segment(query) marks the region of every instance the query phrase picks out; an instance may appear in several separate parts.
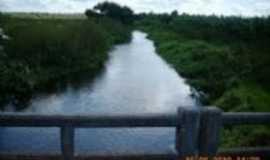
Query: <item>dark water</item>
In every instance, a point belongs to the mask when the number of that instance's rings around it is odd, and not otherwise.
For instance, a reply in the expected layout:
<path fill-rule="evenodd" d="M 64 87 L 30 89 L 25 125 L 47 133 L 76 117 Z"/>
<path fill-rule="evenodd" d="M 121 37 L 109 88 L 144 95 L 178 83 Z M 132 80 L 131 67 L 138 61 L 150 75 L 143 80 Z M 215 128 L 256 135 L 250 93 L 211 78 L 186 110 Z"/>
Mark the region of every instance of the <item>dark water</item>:
<path fill-rule="evenodd" d="M 114 48 L 110 53 L 110 58 L 106 65 L 105 71 L 93 83 L 76 90 L 69 88 L 65 92 L 61 93 L 38 97 L 32 100 L 30 106 L 23 112 L 32 112 L 42 114 L 81 114 L 113 114 L 136 113 L 159 113 L 176 112 L 177 107 L 182 106 L 191 106 L 196 104 L 195 100 L 191 98 L 191 89 L 179 75 L 155 53 L 153 42 L 147 39 L 145 34 L 136 30 L 133 34 L 133 40 L 129 44 L 119 45 Z M 169 152 L 173 150 L 174 142 L 174 128 L 140 128 L 130 129 L 126 128 L 124 129 L 80 129 L 76 130 L 75 144 L 76 148 L 76 153 L 102 154 L 133 153 L 150 153 Z M 60 153 L 59 128 L 0 128 L 0 151 L 12 153 L 33 153 L 37 154 L 44 153 Z"/>

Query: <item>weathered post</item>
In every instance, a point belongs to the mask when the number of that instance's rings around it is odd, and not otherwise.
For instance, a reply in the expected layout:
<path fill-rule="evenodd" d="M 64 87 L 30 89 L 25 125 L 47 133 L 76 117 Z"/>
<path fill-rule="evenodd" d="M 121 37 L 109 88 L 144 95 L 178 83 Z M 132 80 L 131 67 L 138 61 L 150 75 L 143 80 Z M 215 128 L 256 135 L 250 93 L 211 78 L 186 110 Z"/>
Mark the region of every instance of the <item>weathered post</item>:
<path fill-rule="evenodd" d="M 222 111 L 219 109 L 215 107 L 206 107 L 208 108 L 203 108 L 201 111 L 200 127 L 199 142 L 199 155 L 202 156 L 212 157 L 216 155 L 218 149 L 219 139 L 219 135 L 222 123 L 222 119 L 221 114 L 222 116 Z"/>
<path fill-rule="evenodd" d="M 199 119 L 200 121 L 199 114 L 199 109 L 196 107 L 191 107 L 187 108 L 187 107 L 178 109 L 177 123 L 176 132 L 176 149 L 178 153 L 178 159 L 185 159 L 185 157 L 194 156 L 196 156 L 198 151 L 198 144 L 199 124 Z"/>
<path fill-rule="evenodd" d="M 73 160 L 74 154 L 74 128 L 71 126 L 65 126 L 61 127 L 61 143 L 62 155 L 64 159 L 65 160 Z"/>

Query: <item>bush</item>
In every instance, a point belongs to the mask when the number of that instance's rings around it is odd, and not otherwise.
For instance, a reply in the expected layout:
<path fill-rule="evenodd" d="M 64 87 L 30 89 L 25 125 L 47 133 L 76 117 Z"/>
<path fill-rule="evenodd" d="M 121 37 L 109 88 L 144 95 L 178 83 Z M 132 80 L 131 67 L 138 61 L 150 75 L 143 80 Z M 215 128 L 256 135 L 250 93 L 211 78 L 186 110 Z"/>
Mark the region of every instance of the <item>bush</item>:
<path fill-rule="evenodd" d="M 269 44 L 270 42 L 270 17 L 266 18 L 217 17 L 215 16 L 192 16 L 184 14 L 179 16 L 161 15 L 147 14 L 149 15 L 142 15 L 141 20 L 137 22 L 137 25 L 149 33 L 151 38 L 155 41 L 158 53 L 182 75 L 187 78 L 187 82 L 204 95 L 201 99 L 204 105 L 215 105 L 221 108 L 225 111 L 234 111 L 239 112 L 243 111 L 254 112 L 270 112 L 270 98 L 269 86 L 270 76 L 270 70 L 269 66 L 270 58 L 269 54 L 270 50 Z M 223 133 L 223 140 L 222 145 L 226 147 L 239 146 L 269 145 L 270 141 L 265 141 L 262 139 L 270 139 L 270 131 L 269 127 L 259 127 L 257 126 L 249 127 L 245 127 L 227 128 Z"/>
<path fill-rule="evenodd" d="M 94 22 L 90 20 L 76 19 L 42 19 L 20 18 L 8 18 L 3 24 L 3 28 L 6 34 L 10 36 L 10 40 L 4 41 L 4 53 L 0 53 L 6 57 L 0 59 L 0 92 L 1 102 L 12 102 L 19 106 L 25 107 L 27 102 L 35 92 L 53 90 L 67 84 L 72 84 L 79 81 L 81 76 L 83 78 L 88 77 L 90 78 L 97 74 L 102 68 L 104 63 L 107 58 L 107 52 L 114 44 L 130 40 L 130 30 L 125 27 L 121 24 L 112 20 L 104 18 L 98 22 Z M 109 28 L 111 25 L 119 28 L 114 30 L 114 27 Z"/>

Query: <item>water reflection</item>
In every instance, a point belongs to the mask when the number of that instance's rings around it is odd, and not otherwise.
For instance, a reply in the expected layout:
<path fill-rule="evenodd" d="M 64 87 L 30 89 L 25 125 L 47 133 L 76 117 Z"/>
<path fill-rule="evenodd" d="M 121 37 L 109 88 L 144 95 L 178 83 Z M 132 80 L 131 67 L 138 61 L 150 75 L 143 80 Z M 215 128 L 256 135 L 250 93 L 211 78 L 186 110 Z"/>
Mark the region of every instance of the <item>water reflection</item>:
<path fill-rule="evenodd" d="M 147 39 L 145 34 L 136 30 L 133 34 L 133 39 L 131 43 L 117 46 L 110 52 L 110 58 L 106 65 L 106 69 L 102 75 L 96 79 L 94 83 L 88 85 L 78 90 L 70 88 L 63 93 L 53 94 L 36 98 L 32 100 L 29 108 L 23 112 L 32 112 L 46 114 L 58 113 L 59 114 L 108 114 L 141 113 L 153 113 L 176 112 L 177 106 L 188 106 L 195 105 L 195 100 L 190 97 L 191 93 L 190 88 L 178 74 L 156 54 L 153 42 Z M 171 150 L 174 142 L 174 129 L 162 128 L 160 129 L 81 129 L 76 132 L 76 148 L 77 152 L 101 153 L 107 152 L 112 153 L 124 153 L 128 151 L 145 152 L 159 152 L 162 150 Z M 0 150 L 5 151 L 9 150 L 27 152 L 39 152 L 47 151 L 52 152 L 60 149 L 53 144 L 58 136 L 57 129 L 49 131 L 42 129 L 35 129 L 35 131 L 28 129 L 12 129 L 6 128 L 0 135 Z M 37 142 L 41 143 L 43 147 L 33 147 Z M 23 137 L 24 141 L 17 141 L 15 136 L 19 138 Z M 51 137 L 46 140 L 39 137 Z M 27 146 L 33 146 L 28 148 Z"/>
<path fill-rule="evenodd" d="M 155 52 L 153 42 L 145 38 L 146 34 L 136 31 L 133 35 L 134 38 L 130 44 L 122 45 L 117 46 L 110 54 L 110 59 L 107 64 L 105 73 L 95 81 L 93 86 L 89 85 L 77 91 L 69 88 L 65 93 L 34 99 L 31 105 L 27 112 L 58 113 L 72 114 L 77 113 L 112 113 L 157 112 L 162 112 L 175 111 L 176 107 L 180 105 L 194 105 L 194 100 L 190 98 L 190 88 L 185 84 L 183 79 L 160 58 Z"/>

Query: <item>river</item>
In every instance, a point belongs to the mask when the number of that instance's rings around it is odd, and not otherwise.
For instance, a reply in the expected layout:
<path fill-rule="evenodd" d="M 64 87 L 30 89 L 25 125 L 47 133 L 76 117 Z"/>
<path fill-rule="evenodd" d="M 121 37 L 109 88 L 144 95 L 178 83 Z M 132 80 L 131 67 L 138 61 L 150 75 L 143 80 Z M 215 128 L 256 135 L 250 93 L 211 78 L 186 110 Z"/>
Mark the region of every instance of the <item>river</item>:
<path fill-rule="evenodd" d="M 68 88 L 64 92 L 41 96 L 36 97 L 31 101 L 29 107 L 24 112 L 44 114 L 92 114 L 96 115 L 101 114 L 162 113 L 173 112 L 174 114 L 179 106 L 192 106 L 196 105 L 196 100 L 191 97 L 191 88 L 186 84 L 184 79 L 177 74 L 175 70 L 157 55 L 153 42 L 147 38 L 145 33 L 138 31 L 133 31 L 132 40 L 130 43 L 115 46 L 109 53 L 109 59 L 103 72 L 95 81 L 78 89 Z M 147 153 L 171 152 L 173 150 L 175 137 L 175 130 L 171 128 L 139 128 L 131 129 L 126 128 L 122 129 L 80 129 L 76 130 L 75 143 L 75 152 L 81 154 L 87 153 L 92 154 L 122 154 L 127 152 L 140 154 Z M 49 153 L 60 153 L 60 137 L 58 128 L 0 128 L 0 152 L 40 154 Z"/>

